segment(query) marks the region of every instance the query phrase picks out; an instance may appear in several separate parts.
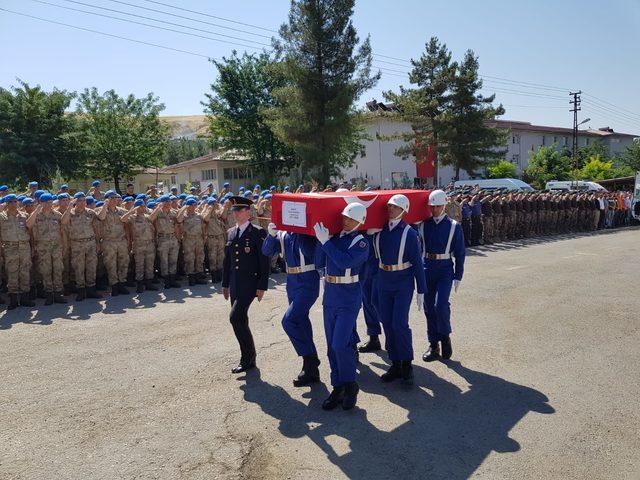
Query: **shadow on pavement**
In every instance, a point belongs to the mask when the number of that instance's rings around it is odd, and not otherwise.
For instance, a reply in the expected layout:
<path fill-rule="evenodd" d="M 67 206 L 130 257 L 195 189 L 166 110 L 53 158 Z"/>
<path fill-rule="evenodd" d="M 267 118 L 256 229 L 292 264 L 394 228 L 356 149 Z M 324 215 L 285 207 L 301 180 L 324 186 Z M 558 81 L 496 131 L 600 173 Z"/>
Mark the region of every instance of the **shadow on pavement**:
<path fill-rule="evenodd" d="M 416 386 L 405 387 L 398 383 L 384 384 L 368 365 L 359 365 L 360 374 L 358 378 L 362 392 L 381 396 L 407 411 L 407 421 L 390 431 L 382 431 L 368 421 L 366 410 L 358 408 L 348 412 L 339 409 L 329 412 L 321 410 L 320 405 L 328 393 L 324 385 L 315 385 L 305 397 L 311 399 L 309 406 L 293 398 L 282 388 L 263 381 L 258 370 L 248 372 L 242 387 L 245 400 L 256 404 L 267 414 L 280 421 L 279 431 L 288 438 L 309 437 L 349 479 L 392 478 L 425 478 L 459 480 L 469 478 L 491 452 L 516 452 L 521 446 L 509 436 L 510 430 L 530 412 L 549 414 L 555 413 L 544 394 L 531 388 L 510 382 L 495 376 L 472 370 L 455 361 L 446 361 L 446 365 L 469 384 L 469 390 L 463 391 L 457 386 L 440 378 L 426 368 L 414 365 Z M 330 436 L 343 437 L 349 444 L 348 452 L 340 454 L 331 445 Z"/>

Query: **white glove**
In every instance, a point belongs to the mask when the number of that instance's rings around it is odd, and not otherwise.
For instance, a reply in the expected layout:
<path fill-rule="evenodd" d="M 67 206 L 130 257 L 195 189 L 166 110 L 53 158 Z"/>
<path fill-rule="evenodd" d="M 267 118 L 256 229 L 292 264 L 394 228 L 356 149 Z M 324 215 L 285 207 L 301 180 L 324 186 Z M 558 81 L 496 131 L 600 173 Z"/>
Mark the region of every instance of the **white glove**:
<path fill-rule="evenodd" d="M 418 310 L 418 311 L 422 311 L 424 306 L 424 294 L 422 293 L 418 293 L 416 297 L 416 302 Z"/>
<path fill-rule="evenodd" d="M 316 237 L 320 243 L 324 245 L 329 239 L 330 235 L 329 234 L 329 230 L 322 224 L 324 223 L 317 223 L 314 225 L 314 229 Z"/>
<path fill-rule="evenodd" d="M 366 233 L 369 235 L 373 235 L 381 231 L 383 229 L 377 228 L 369 228 L 371 229 L 367 229 Z"/>
<path fill-rule="evenodd" d="M 461 282 L 460 280 L 454 280 L 453 282 L 454 290 L 457 294 L 459 287 L 459 286 Z"/>
<path fill-rule="evenodd" d="M 267 229 L 270 236 L 274 237 L 277 235 L 277 231 L 276 226 L 274 223 L 269 223 Z"/>

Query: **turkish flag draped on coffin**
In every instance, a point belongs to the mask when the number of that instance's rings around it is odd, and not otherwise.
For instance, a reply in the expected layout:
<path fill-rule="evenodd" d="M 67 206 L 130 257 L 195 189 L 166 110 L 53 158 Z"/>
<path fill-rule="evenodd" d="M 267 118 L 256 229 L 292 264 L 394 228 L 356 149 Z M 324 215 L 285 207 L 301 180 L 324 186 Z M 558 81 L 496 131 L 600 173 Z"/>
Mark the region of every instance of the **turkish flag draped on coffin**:
<path fill-rule="evenodd" d="M 328 228 L 331 234 L 339 233 L 342 229 L 341 213 L 347 204 L 355 202 L 362 203 L 367 209 L 367 217 L 364 225 L 359 228 L 365 230 L 371 228 L 382 228 L 388 220 L 386 204 L 394 194 L 403 194 L 409 199 L 410 203 L 409 211 L 403 219 L 408 223 L 416 223 L 430 218 L 431 212 L 428 204 L 429 190 L 382 190 L 362 192 L 335 192 L 291 194 L 275 194 L 272 199 L 272 219 L 277 228 L 291 232 L 314 235 L 313 225 L 321 222 Z"/>

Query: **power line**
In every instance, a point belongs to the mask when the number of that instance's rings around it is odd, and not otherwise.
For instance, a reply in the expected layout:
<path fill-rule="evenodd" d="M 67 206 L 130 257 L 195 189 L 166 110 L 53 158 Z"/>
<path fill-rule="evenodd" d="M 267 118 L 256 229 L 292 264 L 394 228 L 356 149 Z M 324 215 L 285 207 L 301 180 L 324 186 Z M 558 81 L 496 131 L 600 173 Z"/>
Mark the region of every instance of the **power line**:
<path fill-rule="evenodd" d="M 635 116 L 640 117 L 640 114 L 638 114 L 629 110 L 627 110 L 614 104 L 599 98 L 595 96 L 585 92 L 584 95 L 590 97 L 603 103 L 615 107 L 615 108 L 629 113 Z"/>
<path fill-rule="evenodd" d="M 136 43 L 176 52 L 209 59 L 215 59 L 214 57 L 186 50 L 174 48 L 159 44 L 143 41 L 122 36 L 108 33 L 96 30 L 69 24 L 48 19 L 36 16 L 14 11 L 0 7 L 0 11 L 2 11 L 13 14 L 38 20 L 45 22 L 92 33 Z"/>
<path fill-rule="evenodd" d="M 85 14 L 107 18 L 129 23 L 135 24 L 167 31 L 225 43 L 237 46 L 241 46 L 246 48 L 259 49 L 258 47 L 240 43 L 227 41 L 205 36 L 159 26 L 137 21 L 99 13 L 51 3 L 43 0 L 32 0 L 30 1 L 67 10 L 80 12 Z M 195 28 L 183 25 L 147 17 L 131 14 L 139 18 L 143 18 L 149 20 L 190 29 L 197 31 L 201 31 L 222 37 L 246 41 L 253 42 L 259 45 L 269 45 L 228 35 Z M 84 5 L 89 5 L 84 3 L 72 1 L 72 3 L 76 3 Z M 127 14 L 129 13 L 114 10 L 119 13 Z M 63 0 L 67 2 L 72 0 Z"/>

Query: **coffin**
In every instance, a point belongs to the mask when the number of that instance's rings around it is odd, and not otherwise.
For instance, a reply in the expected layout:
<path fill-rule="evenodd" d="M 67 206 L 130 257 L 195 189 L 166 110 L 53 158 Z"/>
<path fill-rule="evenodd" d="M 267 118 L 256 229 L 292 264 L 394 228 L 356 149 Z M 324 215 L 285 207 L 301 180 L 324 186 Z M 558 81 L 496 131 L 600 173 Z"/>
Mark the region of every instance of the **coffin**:
<path fill-rule="evenodd" d="M 386 204 L 393 195 L 400 194 L 406 195 L 410 202 L 410 209 L 403 219 L 408 223 L 416 223 L 431 217 L 431 212 L 428 204 L 429 190 L 381 190 L 379 191 L 354 192 L 303 193 L 299 194 L 275 194 L 272 199 L 272 219 L 278 229 L 303 234 L 314 235 L 313 226 L 320 221 L 328 228 L 331 234 L 339 233 L 342 228 L 341 213 L 346 205 L 353 202 L 359 202 L 367 208 L 367 217 L 364 225 L 359 228 L 365 230 L 371 228 L 382 228 L 388 219 Z"/>

